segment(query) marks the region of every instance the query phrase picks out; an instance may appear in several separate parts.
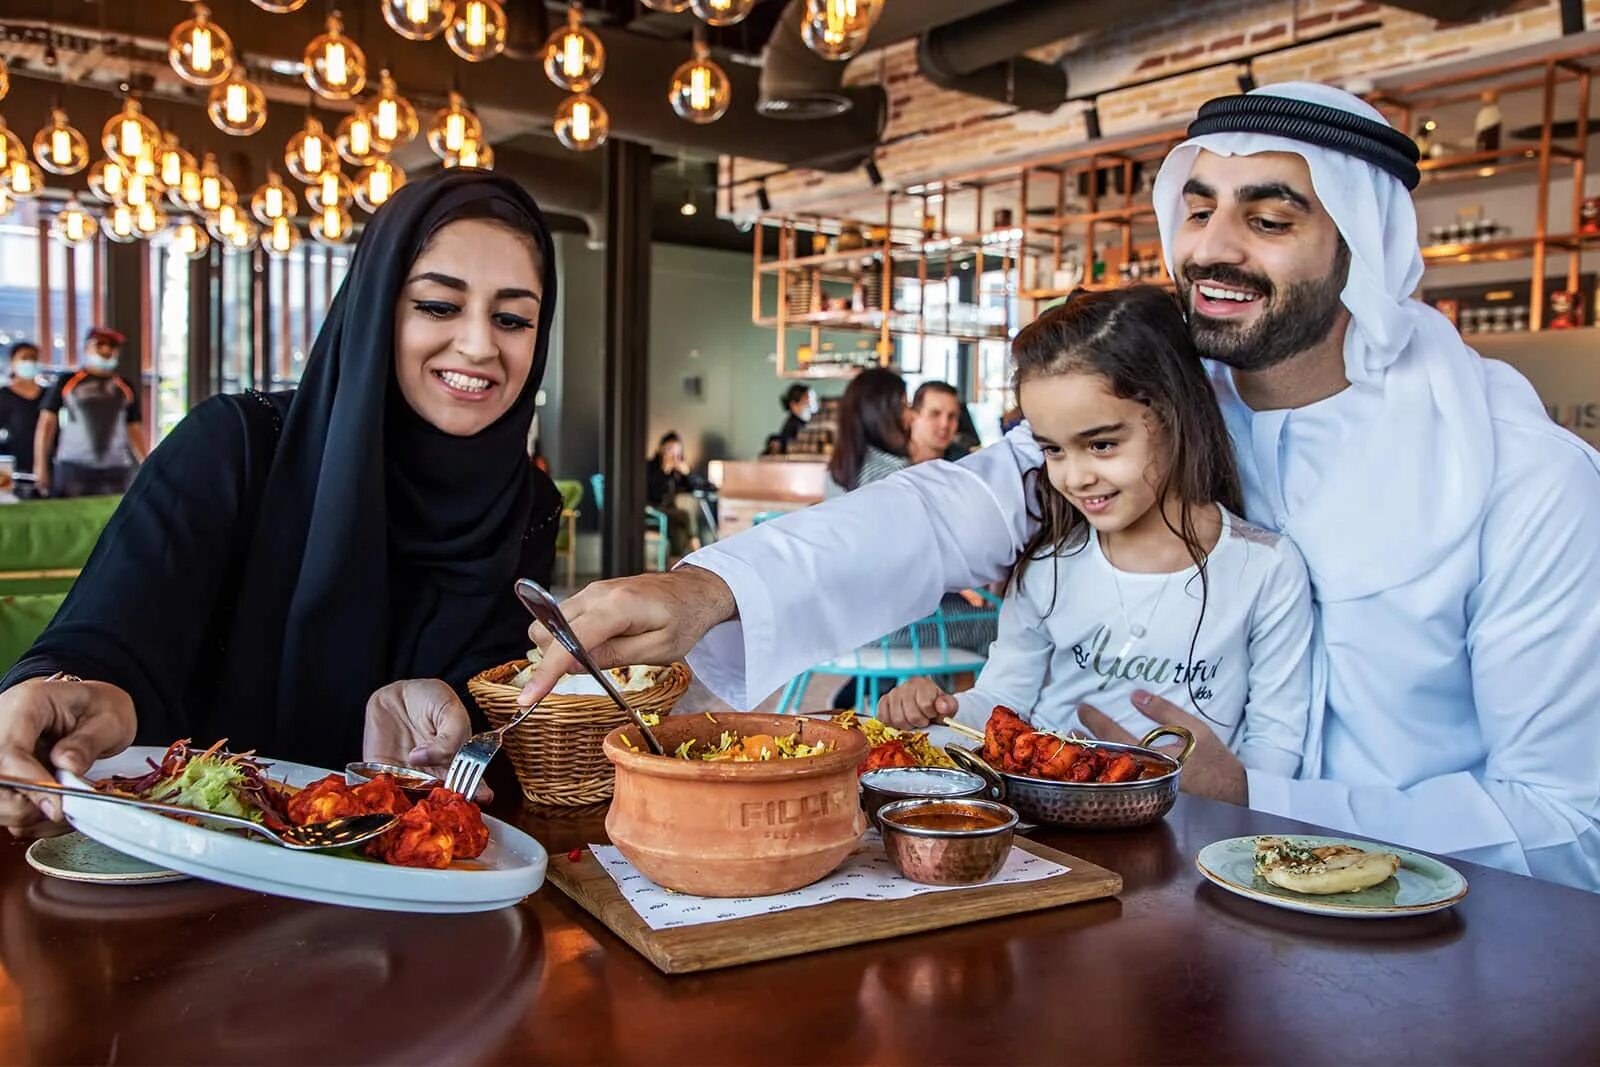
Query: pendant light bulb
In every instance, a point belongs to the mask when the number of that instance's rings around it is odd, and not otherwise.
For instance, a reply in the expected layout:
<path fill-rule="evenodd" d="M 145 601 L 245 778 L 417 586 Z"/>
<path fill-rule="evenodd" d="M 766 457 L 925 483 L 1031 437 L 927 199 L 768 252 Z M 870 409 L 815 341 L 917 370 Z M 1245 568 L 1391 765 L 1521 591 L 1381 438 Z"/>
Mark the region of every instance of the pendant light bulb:
<path fill-rule="evenodd" d="M 356 202 L 368 213 L 374 212 L 391 198 L 396 191 L 406 183 L 405 171 L 388 159 L 380 159 L 357 175 L 354 192 Z"/>
<path fill-rule="evenodd" d="M 58 240 L 70 245 L 84 244 L 93 239 L 98 232 L 100 226 L 94 216 L 84 209 L 75 195 L 67 201 L 65 206 L 52 220 L 51 235 Z"/>
<path fill-rule="evenodd" d="M 210 11 L 204 4 L 195 4 L 191 9 L 193 17 L 177 25 L 169 36 L 168 59 L 173 69 L 184 81 L 201 86 L 214 86 L 225 80 L 233 69 L 232 43 L 227 33 L 212 21 Z"/>
<path fill-rule="evenodd" d="M 688 9 L 690 0 L 642 0 L 643 5 L 649 9 L 660 12 L 673 14 L 680 13 Z"/>
<path fill-rule="evenodd" d="M 0 57 L 0 100 L 3 100 L 9 92 L 10 85 L 9 70 L 6 62 L 3 57 Z"/>
<path fill-rule="evenodd" d="M 33 142 L 33 154 L 40 166 L 51 173 L 63 175 L 74 174 L 88 166 L 89 152 L 87 141 L 83 134 L 71 125 L 65 112 L 59 108 L 54 108 L 51 113 L 51 122 L 40 130 Z"/>
<path fill-rule="evenodd" d="M 298 203 L 295 194 L 281 179 L 276 173 L 269 172 L 266 182 L 256 190 L 251 199 L 250 206 L 251 213 L 263 224 L 270 225 L 278 219 L 286 217 L 292 218 L 298 211 Z"/>
<path fill-rule="evenodd" d="M 599 101 L 586 94 L 575 94 L 567 98 L 558 109 L 554 118 L 554 132 L 563 145 L 574 151 L 588 151 L 602 146 L 609 135 L 609 115 Z"/>
<path fill-rule="evenodd" d="M 433 115 L 427 134 L 429 148 L 442 160 L 458 154 L 468 142 L 481 140 L 483 133 L 481 122 L 475 113 L 467 106 L 459 93 L 451 92 L 448 105 Z"/>
<path fill-rule="evenodd" d="M 444 159 L 443 164 L 446 168 L 462 166 L 490 170 L 494 168 L 494 156 L 492 146 L 482 140 L 470 139 L 463 144 L 461 151 Z"/>
<path fill-rule="evenodd" d="M 196 162 L 192 154 L 182 148 L 177 135 L 171 132 L 164 132 L 162 146 L 156 157 L 157 175 L 163 185 L 167 187 L 169 194 L 182 186 L 184 173 L 196 169 Z"/>
<path fill-rule="evenodd" d="M 14 160 L 27 158 L 28 151 L 18 135 L 7 127 L 3 118 L 0 118 L 0 166 L 8 165 Z"/>
<path fill-rule="evenodd" d="M 336 167 L 325 172 L 318 182 L 309 186 L 306 193 L 307 203 L 313 211 L 322 212 L 331 206 L 347 207 L 352 201 L 354 196 L 354 185 Z"/>
<path fill-rule="evenodd" d="M 453 19 L 455 12 L 455 0 L 382 0 L 382 12 L 385 20 L 395 32 L 410 40 L 431 40 L 443 33 Z"/>
<path fill-rule="evenodd" d="M 206 218 L 205 228 L 217 241 L 225 241 L 228 235 L 246 215 L 245 211 L 241 210 L 237 204 L 232 202 L 224 202 L 217 211 Z"/>
<path fill-rule="evenodd" d="M 102 130 L 102 147 L 107 157 L 121 164 L 125 170 L 132 171 L 135 163 L 141 155 L 154 152 L 161 139 L 160 129 L 143 113 L 139 102 L 131 96 L 124 100 L 123 108 L 105 124 Z"/>
<path fill-rule="evenodd" d="M 585 92 L 601 80 L 605 67 L 605 49 L 597 35 L 583 24 L 581 4 L 573 3 L 568 6 L 566 25 L 552 33 L 546 43 L 544 51 L 544 69 L 547 76 L 558 88 L 568 92 Z"/>
<path fill-rule="evenodd" d="M 247 78 L 242 63 L 237 65 L 227 80 L 211 89 L 206 110 L 212 122 L 220 131 L 233 136 L 248 136 L 260 130 L 267 119 L 267 101 L 262 89 Z"/>
<path fill-rule="evenodd" d="M 338 127 L 335 140 L 337 155 L 352 166 L 368 166 L 382 156 L 374 141 L 371 116 L 364 108 L 358 108 L 343 119 Z"/>
<path fill-rule="evenodd" d="M 378 94 L 364 106 L 371 125 L 373 145 L 379 153 L 386 154 L 406 144 L 416 136 L 419 126 L 417 114 L 410 102 L 400 95 L 394 80 L 387 69 L 380 72 Z"/>
<path fill-rule="evenodd" d="M 19 199 L 30 199 L 38 196 L 42 188 L 43 178 L 39 166 L 24 157 L 11 161 L 7 166 L 5 174 L 4 189 L 12 196 Z"/>
<path fill-rule="evenodd" d="M 756 0 L 690 0 L 690 7 L 696 16 L 708 25 L 720 27 L 736 24 L 744 20 L 755 6 Z"/>
<path fill-rule="evenodd" d="M 263 231 L 261 239 L 264 250 L 273 257 L 280 258 L 291 254 L 300 242 L 301 234 L 290 218 L 279 218 Z"/>
<path fill-rule="evenodd" d="M 326 245 L 340 245 L 349 243 L 353 235 L 353 220 L 346 207 L 336 204 L 328 204 L 313 217 L 310 225 L 313 238 Z"/>
<path fill-rule="evenodd" d="M 870 32 L 882 11 L 883 0 L 806 0 L 806 7 L 802 21 L 802 39 L 811 50 L 827 60 L 848 60 L 865 48 Z"/>
<path fill-rule="evenodd" d="M 337 149 L 332 139 L 328 137 L 320 121 L 314 116 L 308 115 L 301 130 L 291 137 L 285 148 L 285 162 L 288 170 L 298 180 L 309 184 L 318 181 L 329 168 L 338 169 Z"/>
<path fill-rule="evenodd" d="M 150 238 L 161 232 L 166 226 L 168 216 L 153 202 L 147 202 L 134 209 L 134 229 L 139 237 Z"/>
<path fill-rule="evenodd" d="M 366 84 L 366 58 L 358 45 L 344 33 L 341 18 L 336 11 L 326 19 L 326 32 L 309 43 L 303 55 L 303 76 L 308 86 L 317 94 L 331 100 L 347 100 L 358 94 Z"/>
<path fill-rule="evenodd" d="M 252 250 L 260 234 L 260 227 L 249 218 L 241 214 L 238 218 L 234 227 L 222 238 L 225 252 L 242 252 Z"/>
<path fill-rule="evenodd" d="M 275 14 L 287 14 L 298 10 L 306 4 L 307 0 L 253 0 L 256 6 L 267 12 Z"/>
<path fill-rule="evenodd" d="M 446 42 L 449 48 L 461 58 L 470 62 L 479 62 L 492 58 L 504 50 L 507 33 L 507 20 L 504 10 L 498 0 L 461 0 L 446 31 Z"/>
<path fill-rule="evenodd" d="M 721 118 L 730 106 L 732 93 L 730 80 L 721 67 L 710 58 L 709 49 L 698 33 L 693 46 L 693 56 L 674 71 L 669 91 L 669 102 L 675 113 L 685 120 L 698 124 L 708 124 Z"/>
<path fill-rule="evenodd" d="M 126 194 L 127 175 L 121 165 L 113 161 L 103 159 L 97 161 L 89 167 L 86 179 L 91 194 L 96 198 L 107 203 L 112 203 L 122 200 Z"/>
<path fill-rule="evenodd" d="M 124 203 L 112 205 L 107 214 L 102 232 L 111 240 L 118 243 L 130 243 L 138 239 L 140 235 L 135 223 L 135 209 Z"/>
<path fill-rule="evenodd" d="M 198 260 L 204 258 L 209 249 L 211 239 L 205 229 L 192 219 L 186 218 L 175 225 L 168 233 L 167 242 L 170 252 L 176 255 L 181 255 L 191 260 Z"/>

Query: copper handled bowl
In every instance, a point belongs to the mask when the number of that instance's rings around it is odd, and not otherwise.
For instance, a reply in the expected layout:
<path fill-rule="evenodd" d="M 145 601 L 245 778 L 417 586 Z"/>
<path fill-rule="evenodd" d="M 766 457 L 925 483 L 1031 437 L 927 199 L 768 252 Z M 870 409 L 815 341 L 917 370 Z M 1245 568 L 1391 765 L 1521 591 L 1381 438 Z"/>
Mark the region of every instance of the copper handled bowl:
<path fill-rule="evenodd" d="M 1161 820 L 1177 800 L 1181 767 L 1193 750 L 1196 740 L 1186 728 L 1163 725 L 1144 736 L 1139 745 L 1092 740 L 1073 741 L 1086 747 L 1132 755 L 1169 769 L 1164 774 L 1120 783 L 1065 782 L 997 771 L 972 750 L 954 744 L 946 746 L 947 753 L 956 764 L 981 776 L 999 790 L 998 798 L 1017 810 L 1023 818 L 1036 824 L 1078 829 L 1129 829 Z M 1166 735 L 1183 741 L 1183 748 L 1176 757 L 1149 747 Z"/>

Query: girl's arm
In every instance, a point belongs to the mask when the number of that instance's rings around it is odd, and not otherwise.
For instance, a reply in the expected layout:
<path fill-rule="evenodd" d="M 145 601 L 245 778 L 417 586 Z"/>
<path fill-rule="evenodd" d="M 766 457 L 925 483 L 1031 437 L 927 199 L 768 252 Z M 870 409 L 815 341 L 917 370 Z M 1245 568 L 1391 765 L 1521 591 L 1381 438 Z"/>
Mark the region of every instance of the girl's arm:
<path fill-rule="evenodd" d="M 982 730 L 995 706 L 1002 705 L 1030 718 L 1040 695 L 1054 644 L 1030 595 L 1014 589 L 1003 601 L 999 615 L 996 640 L 992 643 L 987 660 L 973 688 L 956 696 L 957 708 L 956 720 Z M 1048 577 L 1049 560 L 1034 564 L 1030 585 Z M 1034 722 L 1039 729 L 1059 728 L 1061 724 Z"/>
<path fill-rule="evenodd" d="M 1248 690 L 1237 754 L 1245 767 L 1293 778 L 1304 763 L 1320 763 L 1311 724 L 1314 705 L 1320 713 L 1323 671 L 1319 668 L 1317 646 L 1314 640 L 1314 612 L 1306 567 L 1297 548 L 1285 537 L 1271 547 L 1249 545 L 1269 569 L 1260 589 L 1250 623 Z"/>

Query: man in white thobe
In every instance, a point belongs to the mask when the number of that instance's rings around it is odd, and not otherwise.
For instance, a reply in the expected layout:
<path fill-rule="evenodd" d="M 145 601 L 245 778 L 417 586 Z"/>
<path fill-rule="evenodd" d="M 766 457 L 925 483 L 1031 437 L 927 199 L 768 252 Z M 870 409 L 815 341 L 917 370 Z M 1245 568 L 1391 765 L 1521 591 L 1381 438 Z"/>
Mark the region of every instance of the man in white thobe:
<path fill-rule="evenodd" d="M 1416 157 L 1373 108 L 1331 87 L 1292 83 L 1210 103 L 1159 173 L 1154 193 L 1164 250 L 1233 437 L 1251 521 L 1293 537 L 1309 567 L 1328 672 L 1320 716 L 1322 757 L 1293 779 L 1244 769 L 1220 742 L 1198 747 L 1183 777 L 1186 790 L 1354 833 L 1600 891 L 1600 592 L 1600 461 L 1592 449 L 1551 422 L 1527 381 L 1507 366 L 1478 358 L 1443 317 L 1411 297 L 1423 271 L 1412 201 Z M 1001 579 L 1020 551 L 1031 529 L 1024 478 L 1043 463 L 1026 426 L 958 464 L 932 462 L 695 553 L 678 572 L 595 584 L 567 604 L 580 636 L 612 663 L 663 661 L 686 652 L 701 680 L 734 706 L 749 707 L 802 670 L 927 614 L 945 591 Z M 1204 724 L 1157 697 L 1134 698 L 1153 721 L 1186 724 L 1210 738 Z M 527 698 L 548 687 L 564 661 L 550 657 Z M 1122 739 L 1109 719 L 1085 708 L 1083 718 L 1100 733 Z"/>

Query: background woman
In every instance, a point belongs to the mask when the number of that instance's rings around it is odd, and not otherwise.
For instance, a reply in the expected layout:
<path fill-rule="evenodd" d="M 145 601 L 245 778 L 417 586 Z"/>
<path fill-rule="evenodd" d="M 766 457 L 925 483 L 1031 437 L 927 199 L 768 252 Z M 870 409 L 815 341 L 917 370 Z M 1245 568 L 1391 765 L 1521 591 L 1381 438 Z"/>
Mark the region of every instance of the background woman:
<path fill-rule="evenodd" d="M 794 383 L 781 396 L 780 402 L 787 415 L 779 434 L 784 450 L 788 449 L 805 428 L 813 414 L 817 411 L 818 405 L 815 393 L 810 387 L 802 383 Z"/>
<path fill-rule="evenodd" d="M 887 476 L 909 465 L 907 456 L 909 411 L 904 381 L 898 374 L 885 368 L 871 367 L 860 372 L 849 384 L 840 400 L 836 443 L 828 464 L 829 479 L 824 494 L 831 498 Z"/>

